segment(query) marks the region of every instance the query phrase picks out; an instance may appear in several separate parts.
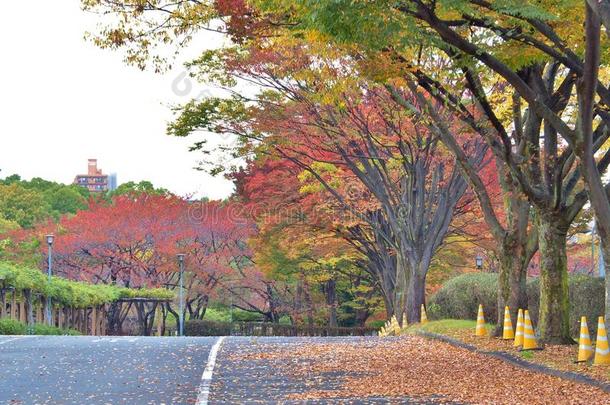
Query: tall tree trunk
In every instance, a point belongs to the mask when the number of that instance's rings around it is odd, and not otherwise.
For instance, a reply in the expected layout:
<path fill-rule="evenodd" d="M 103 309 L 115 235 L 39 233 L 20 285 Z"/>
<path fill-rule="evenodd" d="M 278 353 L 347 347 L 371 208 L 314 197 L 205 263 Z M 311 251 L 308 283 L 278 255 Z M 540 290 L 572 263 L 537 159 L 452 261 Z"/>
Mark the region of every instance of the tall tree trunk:
<path fill-rule="evenodd" d="M 509 306 L 511 310 L 511 317 L 514 325 L 516 321 L 518 309 L 528 309 L 527 282 L 527 267 L 529 263 L 526 263 L 522 255 L 516 262 L 513 268 L 510 279 L 510 293 Z M 500 321 L 502 312 L 498 312 L 498 318 Z"/>
<path fill-rule="evenodd" d="M 174 316 L 176 325 L 176 331 L 179 331 L 180 327 L 179 313 L 177 311 L 173 310 L 170 304 L 171 303 L 166 303 L 165 307 L 168 312 L 169 313 L 170 313 Z"/>
<path fill-rule="evenodd" d="M 408 294 L 409 284 L 409 274 L 408 261 L 405 255 L 399 254 L 397 258 L 397 269 L 396 282 L 394 287 L 393 308 L 393 316 L 396 316 L 397 320 L 402 318 L 403 314 L 406 310 L 408 315 L 408 306 L 407 302 L 409 293 Z"/>
<path fill-rule="evenodd" d="M 329 321 L 328 323 L 329 327 L 334 328 L 338 326 L 337 313 L 337 306 L 336 285 L 336 281 L 332 278 L 327 281 L 326 286 L 326 295 L 327 305 L 329 309 Z"/>
<path fill-rule="evenodd" d="M 302 313 L 302 299 L 303 291 L 302 284 L 301 280 L 298 280 L 297 283 L 295 296 L 294 301 L 294 319 L 295 325 L 299 326 L 301 325 Z"/>
<path fill-rule="evenodd" d="M 369 318 L 370 314 L 370 313 L 368 309 L 357 309 L 356 308 L 354 317 L 355 321 L 355 326 L 360 327 L 364 327 L 368 318 Z"/>
<path fill-rule="evenodd" d="M 0 288 L 0 318 L 1 318 L 5 317 L 6 307 L 6 291 L 2 288 Z"/>
<path fill-rule="evenodd" d="M 540 287 L 539 328 L 541 340 L 548 343 L 565 344 L 574 342 L 570 335 L 569 325 L 568 281 L 567 266 L 566 243 L 568 226 L 564 225 L 560 215 L 554 215 L 541 207 L 537 212 L 540 258 Z"/>
<path fill-rule="evenodd" d="M 606 271 L 605 282 L 606 282 L 605 315 L 606 325 L 610 320 L 610 278 L 607 273 L 610 268 L 610 200 L 603 185 L 601 177 L 597 169 L 595 161 L 592 157 L 594 153 L 590 145 L 582 152 L 581 163 L 583 174 L 588 189 L 590 202 L 595 212 L 597 231 L 601 241 L 600 246 L 603 253 L 604 267 Z"/>
<path fill-rule="evenodd" d="M 32 297 L 31 290 L 27 289 L 25 290 L 24 291 L 24 296 L 26 304 L 27 310 L 27 323 L 29 326 L 33 326 L 34 324 L 33 309 L 33 301 Z"/>
<path fill-rule="evenodd" d="M 386 319 L 390 319 L 394 314 L 394 306 L 395 302 L 393 297 L 392 297 L 387 294 L 383 293 L 382 297 L 384 301 L 386 313 Z"/>
<path fill-rule="evenodd" d="M 412 271 L 409 277 L 408 284 L 406 307 L 408 323 L 416 323 L 421 321 L 421 304 L 425 305 L 425 273 L 418 271 Z"/>
<path fill-rule="evenodd" d="M 270 283 L 266 284 L 266 289 L 268 298 L 269 314 L 269 320 L 274 323 L 279 322 L 280 315 L 279 317 L 278 311 L 279 303 L 277 302 L 276 295 L 273 290 L 273 289 Z"/>
<path fill-rule="evenodd" d="M 605 282 L 605 322 L 606 326 L 610 325 L 610 276 L 608 273 L 610 270 L 610 238 L 601 239 L 601 246 L 603 257 L 603 264 L 599 264 L 604 266 Z"/>
<path fill-rule="evenodd" d="M 496 328 L 494 332 L 495 337 L 501 335 L 503 328 L 503 315 L 505 306 L 509 305 L 511 312 L 511 318 L 514 324 L 516 324 L 516 317 L 518 309 L 527 309 L 527 293 L 526 286 L 527 266 L 525 254 L 521 246 L 513 242 L 508 237 L 498 251 L 500 264 L 499 268 L 498 287 L 497 312 Z"/>
<path fill-rule="evenodd" d="M 309 328 L 313 328 L 314 324 L 314 314 L 313 301 L 311 295 L 309 282 L 304 278 L 303 293 L 306 307 L 307 321 Z"/>
<path fill-rule="evenodd" d="M 396 295 L 397 297 L 395 285 L 391 277 L 387 276 L 388 277 L 381 277 L 377 279 L 378 281 L 379 289 L 383 298 L 386 312 L 386 319 L 390 319 L 395 313 L 395 305 L 397 304 Z M 378 274 L 373 271 L 369 271 L 370 274 Z"/>

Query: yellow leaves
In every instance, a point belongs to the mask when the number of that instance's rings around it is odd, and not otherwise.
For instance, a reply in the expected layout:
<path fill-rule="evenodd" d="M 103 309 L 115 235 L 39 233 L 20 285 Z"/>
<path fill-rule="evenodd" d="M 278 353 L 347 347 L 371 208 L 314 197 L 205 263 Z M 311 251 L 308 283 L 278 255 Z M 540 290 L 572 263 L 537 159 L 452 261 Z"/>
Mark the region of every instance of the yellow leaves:
<path fill-rule="evenodd" d="M 513 111 L 512 113 L 513 105 L 511 89 L 509 86 L 495 86 L 488 96 L 489 101 L 493 109 L 495 114 L 503 124 L 504 126 L 509 127 L 512 120 Z"/>
<path fill-rule="evenodd" d="M 584 27 L 583 27 L 585 11 L 585 2 L 576 0 L 568 0 L 557 3 L 552 2 L 545 2 L 545 8 L 558 17 L 556 20 L 548 23 L 555 31 L 562 40 L 562 42 L 577 54 L 581 54 L 584 50 Z"/>
<path fill-rule="evenodd" d="M 531 46 L 513 41 L 509 42 L 504 42 L 493 47 L 493 51 L 500 60 L 513 69 L 517 69 L 538 62 L 542 62 L 549 59 L 543 52 Z"/>
<path fill-rule="evenodd" d="M 142 69 L 150 65 L 157 71 L 167 70 L 167 60 L 175 49 L 168 50 L 164 45 L 174 43 L 180 48 L 186 46 L 191 40 L 196 32 L 214 22 L 217 16 L 214 2 L 179 2 L 136 0 L 113 1 L 103 0 L 81 0 L 81 6 L 85 10 L 105 16 L 103 23 L 98 25 L 93 33 L 87 33 L 85 37 L 100 48 L 123 49 L 126 63 L 138 66 Z"/>
<path fill-rule="evenodd" d="M 364 76 L 375 82 L 381 83 L 385 83 L 392 80 L 399 80 L 407 74 L 409 70 L 405 63 L 391 56 L 391 54 L 387 52 L 378 52 L 373 55 L 369 55 L 358 62 L 363 76 Z"/>
<path fill-rule="evenodd" d="M 154 254 L 155 253 L 153 249 L 143 249 L 145 250 L 138 251 L 134 253 L 134 257 L 139 260 L 144 261 L 145 261 L 151 258 Z"/>
<path fill-rule="evenodd" d="M 297 176 L 302 185 L 298 191 L 302 194 L 313 194 L 326 191 L 325 186 L 320 182 L 316 178 L 312 172 L 308 170 L 304 170 Z M 311 169 L 317 174 L 326 179 L 331 187 L 335 188 L 340 186 L 340 182 L 339 178 L 334 176 L 336 175 L 338 170 L 336 166 L 330 163 L 320 162 L 315 162 L 311 164 Z"/>

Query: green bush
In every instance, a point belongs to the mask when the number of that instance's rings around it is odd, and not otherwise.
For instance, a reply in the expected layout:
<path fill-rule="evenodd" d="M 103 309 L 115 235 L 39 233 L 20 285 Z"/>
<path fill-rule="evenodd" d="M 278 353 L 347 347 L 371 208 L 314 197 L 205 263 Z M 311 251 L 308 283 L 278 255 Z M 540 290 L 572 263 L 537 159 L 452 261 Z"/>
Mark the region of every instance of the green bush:
<path fill-rule="evenodd" d="M 69 335 L 74 336 L 82 334 L 79 331 L 71 329 L 61 329 L 57 327 L 44 324 L 35 324 L 32 329 L 32 333 L 35 335 Z"/>
<path fill-rule="evenodd" d="M 203 320 L 189 320 L 185 322 L 185 336 L 224 336 L 231 335 L 231 324 L 227 323 Z"/>
<path fill-rule="evenodd" d="M 254 322 L 261 321 L 264 319 L 263 318 L 260 314 L 240 309 L 234 309 L 233 312 L 233 319 L 234 321 L 243 322 Z"/>
<path fill-rule="evenodd" d="M 30 327 L 16 320 L 8 319 L 0 319 L 0 335 L 23 335 L 27 334 L 40 335 L 71 335 L 73 336 L 82 334 L 79 331 L 71 329 L 61 329 L 54 326 L 49 326 L 45 324 L 36 324 Z"/>
<path fill-rule="evenodd" d="M 204 320 L 208 321 L 221 322 L 231 322 L 231 318 L 235 322 L 241 322 L 262 321 L 262 317 L 260 314 L 248 311 L 243 310 L 238 308 L 234 308 L 231 315 L 231 311 L 229 307 L 220 305 L 215 305 L 207 308 L 204 316 Z"/>
<path fill-rule="evenodd" d="M 230 322 L 230 313 L 223 307 L 207 307 L 204 317 L 204 320 L 208 321 L 217 322 Z"/>
<path fill-rule="evenodd" d="M 430 319 L 476 319 L 479 304 L 483 304 L 487 323 L 495 323 L 497 319 L 497 274 L 483 273 L 470 273 L 453 278 L 443 285 L 428 301 L 428 314 Z M 570 317 L 570 328 L 573 336 L 577 336 L 579 332 L 579 324 L 581 315 L 587 317 L 589 329 L 592 335 L 596 334 L 597 317 L 603 316 L 605 291 L 604 280 L 599 278 L 583 275 L 570 275 L 568 279 L 569 287 Z M 539 293 L 539 278 L 529 278 L 527 283 L 528 307 L 534 324 L 538 323 Z"/>
<path fill-rule="evenodd" d="M 569 276 L 568 280 L 570 311 L 570 331 L 573 336 L 578 336 L 580 329 L 580 320 L 582 315 L 587 317 L 588 325 L 591 336 L 595 336 L 597 332 L 597 320 L 599 316 L 603 316 L 605 312 L 605 288 L 604 279 L 580 274 Z M 533 278 L 528 281 L 527 289 L 529 310 L 534 324 L 538 324 L 539 295 L 539 278 Z"/>
<path fill-rule="evenodd" d="M 26 334 L 26 326 L 18 321 L 10 319 L 0 319 L 0 335 L 21 335 Z"/>
<path fill-rule="evenodd" d="M 479 304 L 482 304 L 485 310 L 486 320 L 489 323 L 495 323 L 497 318 L 497 274 L 485 273 L 468 273 L 448 280 L 429 300 L 427 306 L 427 314 L 430 319 L 476 319 Z"/>
<path fill-rule="evenodd" d="M 377 320 L 369 322 L 366 326 L 367 326 L 371 328 L 380 329 L 385 325 L 386 321 L 382 320 Z"/>

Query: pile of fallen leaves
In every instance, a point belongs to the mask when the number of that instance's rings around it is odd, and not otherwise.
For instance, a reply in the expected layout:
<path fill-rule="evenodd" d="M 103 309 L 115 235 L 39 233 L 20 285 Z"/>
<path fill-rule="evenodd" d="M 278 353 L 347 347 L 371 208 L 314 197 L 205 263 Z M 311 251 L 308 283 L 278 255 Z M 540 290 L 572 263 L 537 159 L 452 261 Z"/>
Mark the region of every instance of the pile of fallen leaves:
<path fill-rule="evenodd" d="M 501 403 L 510 404 L 610 404 L 610 395 L 595 387 L 529 371 L 483 354 L 461 349 L 442 342 L 411 335 L 398 338 L 340 341 L 315 341 L 290 347 L 274 346 L 265 347 L 261 352 L 243 354 L 243 360 L 260 360 L 267 361 L 298 378 L 308 380 L 315 379 L 322 375 L 332 375 L 341 381 L 337 388 L 326 390 L 314 390 L 306 393 L 290 395 L 291 400 L 308 400 L 334 398 L 416 398 L 439 402 L 463 402 L 479 404 Z"/>

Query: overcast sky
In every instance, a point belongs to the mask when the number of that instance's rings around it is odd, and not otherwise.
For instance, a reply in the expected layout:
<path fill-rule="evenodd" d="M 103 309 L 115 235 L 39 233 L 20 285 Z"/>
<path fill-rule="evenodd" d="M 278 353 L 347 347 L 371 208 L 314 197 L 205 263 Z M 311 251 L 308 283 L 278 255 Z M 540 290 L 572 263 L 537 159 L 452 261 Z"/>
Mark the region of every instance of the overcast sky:
<path fill-rule="evenodd" d="M 180 103 L 197 96 L 201 89 L 186 90 L 182 81 L 180 62 L 177 69 L 167 74 L 159 75 L 123 65 L 121 54 L 98 49 L 83 39 L 84 32 L 93 28 L 96 18 L 81 11 L 78 0 L 47 1 L 30 1 L 6 2 L 2 8 L 3 21 L 0 25 L 0 138 L 0 178 L 15 173 L 27 179 L 37 176 L 66 183 L 71 182 L 76 174 L 86 172 L 88 158 L 97 158 L 99 166 L 106 173 L 117 172 L 119 182 L 149 180 L 176 193 L 221 198 L 228 196 L 232 190 L 231 183 L 221 178 L 214 178 L 193 169 L 198 159 L 197 153 L 188 152 L 189 140 L 165 136 L 165 125 L 171 118 L 169 103 Z M 210 44 L 220 44 L 223 38 L 209 36 L 205 41 Z M 177 82 L 179 91 L 174 91 Z"/>

